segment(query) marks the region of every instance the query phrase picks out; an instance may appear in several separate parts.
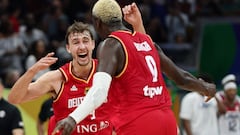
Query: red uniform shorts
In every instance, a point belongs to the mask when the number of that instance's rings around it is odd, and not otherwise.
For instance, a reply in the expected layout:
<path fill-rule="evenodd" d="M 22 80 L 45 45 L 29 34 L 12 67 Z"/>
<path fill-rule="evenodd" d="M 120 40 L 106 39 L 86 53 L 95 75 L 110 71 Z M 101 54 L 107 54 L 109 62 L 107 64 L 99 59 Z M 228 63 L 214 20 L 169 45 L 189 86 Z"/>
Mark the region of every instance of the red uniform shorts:
<path fill-rule="evenodd" d="M 170 108 L 168 109 L 158 110 L 154 110 L 146 113 L 142 115 L 133 121 L 121 127 L 117 130 L 117 135 L 177 135 L 177 125 L 175 117 L 171 109 Z"/>

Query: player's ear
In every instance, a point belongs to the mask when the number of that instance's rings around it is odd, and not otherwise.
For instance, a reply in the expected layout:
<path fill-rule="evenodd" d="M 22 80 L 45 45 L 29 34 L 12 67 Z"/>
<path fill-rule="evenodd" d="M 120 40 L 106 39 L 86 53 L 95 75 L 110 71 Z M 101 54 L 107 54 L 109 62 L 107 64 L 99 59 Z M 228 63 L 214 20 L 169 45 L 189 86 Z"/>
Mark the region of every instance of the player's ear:
<path fill-rule="evenodd" d="M 93 44 L 91 45 L 93 45 L 93 49 L 91 50 L 94 50 L 95 46 L 96 48 L 95 41 L 96 40 L 92 40 Z"/>
<path fill-rule="evenodd" d="M 70 52 L 69 44 L 66 44 L 66 49 L 69 54 Z"/>
<path fill-rule="evenodd" d="M 98 18 L 94 16 L 92 18 L 94 27 L 97 28 L 101 27 L 100 26 L 100 24 L 101 20 Z"/>

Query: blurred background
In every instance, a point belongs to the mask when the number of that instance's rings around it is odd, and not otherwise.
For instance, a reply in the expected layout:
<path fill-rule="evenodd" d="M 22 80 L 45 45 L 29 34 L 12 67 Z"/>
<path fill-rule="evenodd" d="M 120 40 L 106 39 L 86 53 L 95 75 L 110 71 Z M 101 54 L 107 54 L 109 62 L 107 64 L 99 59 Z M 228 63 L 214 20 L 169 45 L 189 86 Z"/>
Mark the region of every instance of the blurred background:
<path fill-rule="evenodd" d="M 194 75 L 203 74 L 208 74 L 217 85 L 218 90 L 222 90 L 221 79 L 226 75 L 231 73 L 235 75 L 238 86 L 240 81 L 240 0 L 117 0 L 122 7 L 133 2 L 136 2 L 141 11 L 146 31 L 152 38 L 175 63 L 180 67 L 190 72 Z M 68 26 L 75 21 L 80 21 L 91 24 L 91 7 L 97 0 L 41 0 L 36 1 L 30 0 L 0 0 L 0 75 L 6 88 L 3 96 L 6 98 L 10 89 L 16 80 L 33 64 L 29 58 L 32 54 L 37 60 L 50 51 L 54 51 L 59 60 L 57 63 L 50 67 L 49 71 L 55 69 L 71 59 L 65 49 L 65 33 Z M 45 96 L 35 101 L 19 105 L 24 120 L 26 135 L 36 135 L 36 119 L 42 102 L 49 97 Z M 179 89 L 167 78 L 165 78 L 168 86 L 171 92 L 173 103 L 173 109 L 178 120 L 178 116 L 181 99 L 187 92 Z M 97 44 L 101 41 L 95 31 L 92 28 Z"/>

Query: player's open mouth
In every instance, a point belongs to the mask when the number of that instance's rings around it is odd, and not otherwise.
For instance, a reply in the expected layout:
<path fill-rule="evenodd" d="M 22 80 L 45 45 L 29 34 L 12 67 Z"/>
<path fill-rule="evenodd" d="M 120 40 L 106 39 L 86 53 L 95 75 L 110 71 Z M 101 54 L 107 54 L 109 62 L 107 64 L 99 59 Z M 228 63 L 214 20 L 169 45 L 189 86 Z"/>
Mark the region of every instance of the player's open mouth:
<path fill-rule="evenodd" d="M 83 58 L 87 57 L 87 54 L 83 54 L 85 55 L 78 55 L 78 57 Z"/>

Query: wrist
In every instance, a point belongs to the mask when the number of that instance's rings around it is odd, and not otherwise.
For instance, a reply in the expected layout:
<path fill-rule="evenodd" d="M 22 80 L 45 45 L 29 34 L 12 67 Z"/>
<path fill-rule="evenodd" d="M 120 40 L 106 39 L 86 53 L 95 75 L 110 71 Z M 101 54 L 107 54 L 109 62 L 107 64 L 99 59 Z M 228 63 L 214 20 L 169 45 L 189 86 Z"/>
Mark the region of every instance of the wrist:
<path fill-rule="evenodd" d="M 36 68 L 32 67 L 31 67 L 26 71 L 30 74 L 34 74 L 35 75 L 38 71 Z"/>
<path fill-rule="evenodd" d="M 76 125 L 77 123 L 77 122 L 70 114 L 68 117 L 70 121 Z"/>
<path fill-rule="evenodd" d="M 76 115 L 74 113 L 70 113 L 68 117 L 70 117 L 68 118 L 76 124 L 77 122 L 78 124 L 78 119 Z"/>

